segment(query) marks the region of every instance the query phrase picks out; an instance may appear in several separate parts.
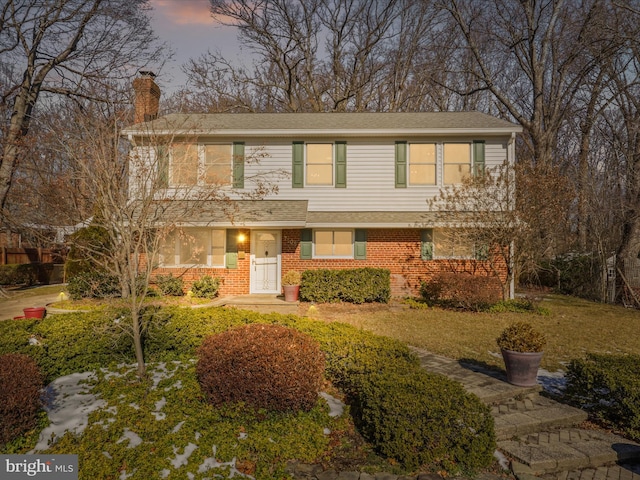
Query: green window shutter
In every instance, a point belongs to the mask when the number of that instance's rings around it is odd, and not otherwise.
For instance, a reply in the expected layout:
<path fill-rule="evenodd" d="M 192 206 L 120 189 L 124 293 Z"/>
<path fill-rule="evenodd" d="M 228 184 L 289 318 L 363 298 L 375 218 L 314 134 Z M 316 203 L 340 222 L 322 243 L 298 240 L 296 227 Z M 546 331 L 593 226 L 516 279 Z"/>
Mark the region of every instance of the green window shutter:
<path fill-rule="evenodd" d="M 168 187 L 169 167 L 169 158 L 168 149 L 164 146 L 158 146 L 156 149 L 156 155 L 158 187 L 160 188 L 164 188 Z"/>
<path fill-rule="evenodd" d="M 397 141 L 395 144 L 395 188 L 407 188 L 407 141 Z"/>
<path fill-rule="evenodd" d="M 363 229 L 355 229 L 354 256 L 355 259 L 362 260 L 366 259 L 367 230 Z"/>
<path fill-rule="evenodd" d="M 339 142 L 335 142 L 335 188 L 346 188 L 347 176 L 346 142 L 341 141 Z"/>
<path fill-rule="evenodd" d="M 292 188 L 303 188 L 304 184 L 304 142 L 295 141 L 297 142 L 293 142 L 292 149 Z"/>
<path fill-rule="evenodd" d="M 228 229 L 226 232 L 226 268 L 231 269 L 237 269 L 238 267 L 237 239 L 238 235 L 238 229 Z"/>
<path fill-rule="evenodd" d="M 313 238 L 311 229 L 301 229 L 300 253 L 300 259 L 312 259 L 312 238 Z"/>
<path fill-rule="evenodd" d="M 475 245 L 475 259 L 481 261 L 488 260 L 489 256 L 489 249 L 488 244 L 484 243 L 480 243 Z"/>
<path fill-rule="evenodd" d="M 244 188 L 244 170 L 245 150 L 245 146 L 244 142 L 234 142 L 233 147 L 233 188 Z"/>
<path fill-rule="evenodd" d="M 421 231 L 421 260 L 433 260 L 433 229 L 425 229 Z"/>
<path fill-rule="evenodd" d="M 474 172 L 474 176 L 483 176 L 485 171 L 485 140 L 473 140 L 473 150 Z"/>

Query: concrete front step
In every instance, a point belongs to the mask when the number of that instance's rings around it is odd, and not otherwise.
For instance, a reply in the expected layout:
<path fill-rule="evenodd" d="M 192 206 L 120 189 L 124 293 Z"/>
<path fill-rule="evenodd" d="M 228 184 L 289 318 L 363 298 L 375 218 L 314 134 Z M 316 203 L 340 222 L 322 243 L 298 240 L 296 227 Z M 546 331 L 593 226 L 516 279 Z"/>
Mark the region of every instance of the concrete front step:
<path fill-rule="evenodd" d="M 542 391 L 541 385 L 530 387 L 520 387 L 512 385 L 506 382 L 506 377 L 503 372 L 484 367 L 480 365 L 452 360 L 417 348 L 412 348 L 419 358 L 421 366 L 430 372 L 442 374 L 449 378 L 462 384 L 467 392 L 474 394 L 480 398 L 483 402 L 489 404 L 527 395 Z"/>
<path fill-rule="evenodd" d="M 640 445 L 616 435 L 597 430 L 592 430 L 574 428 L 554 430 L 546 432 L 528 434 L 518 439 L 499 441 L 497 446 L 502 452 L 513 459 L 512 468 L 515 474 L 520 478 L 528 475 L 539 476 L 556 472 L 593 468 L 618 462 L 629 462 L 640 461 Z"/>
<path fill-rule="evenodd" d="M 563 404 L 554 401 L 536 393 L 499 402 L 492 405 L 492 413 L 495 422 L 496 436 L 498 440 L 507 440 L 513 437 L 560 427 L 568 427 L 577 425 L 588 419 L 587 413 L 579 409 Z"/>

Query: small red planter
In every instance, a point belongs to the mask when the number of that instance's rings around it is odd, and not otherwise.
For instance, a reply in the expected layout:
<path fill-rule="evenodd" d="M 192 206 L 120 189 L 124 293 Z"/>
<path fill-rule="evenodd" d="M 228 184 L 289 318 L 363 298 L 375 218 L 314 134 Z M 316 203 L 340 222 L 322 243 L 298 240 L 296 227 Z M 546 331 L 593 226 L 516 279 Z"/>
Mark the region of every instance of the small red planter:
<path fill-rule="evenodd" d="M 285 301 L 290 302 L 294 302 L 298 301 L 300 285 L 283 285 L 283 289 L 284 293 Z"/>
<path fill-rule="evenodd" d="M 24 308 L 23 310 L 25 319 L 26 318 L 30 318 L 43 319 L 45 316 L 46 312 L 46 308 L 44 307 L 30 307 L 28 308 Z"/>

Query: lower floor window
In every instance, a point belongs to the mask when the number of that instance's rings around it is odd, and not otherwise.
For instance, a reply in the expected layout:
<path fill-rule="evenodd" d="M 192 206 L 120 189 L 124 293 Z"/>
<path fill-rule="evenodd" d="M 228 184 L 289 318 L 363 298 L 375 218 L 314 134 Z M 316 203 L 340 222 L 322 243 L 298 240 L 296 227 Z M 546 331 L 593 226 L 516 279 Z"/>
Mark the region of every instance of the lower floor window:
<path fill-rule="evenodd" d="M 225 230 L 221 229 L 199 228 L 183 228 L 175 230 L 170 233 L 161 241 L 160 250 L 160 262 L 161 266 L 199 265 L 216 266 L 224 266 L 225 262 Z"/>
<path fill-rule="evenodd" d="M 476 254 L 473 240 L 470 239 L 458 230 L 454 229 L 433 229 L 434 258 L 461 259 L 474 259 Z"/>
<path fill-rule="evenodd" d="M 314 257 L 330 257 L 353 258 L 353 230 L 314 230 Z"/>

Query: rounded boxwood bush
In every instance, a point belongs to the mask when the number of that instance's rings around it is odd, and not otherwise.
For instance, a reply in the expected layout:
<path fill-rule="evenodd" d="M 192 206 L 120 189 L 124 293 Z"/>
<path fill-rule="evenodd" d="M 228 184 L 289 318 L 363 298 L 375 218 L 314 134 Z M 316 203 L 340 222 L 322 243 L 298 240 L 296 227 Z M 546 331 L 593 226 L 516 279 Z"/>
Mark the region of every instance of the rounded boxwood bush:
<path fill-rule="evenodd" d="M 21 354 L 11 353 L 0 356 L 0 397 L 0 446 L 35 427 L 37 420 L 37 414 L 41 406 L 40 396 L 43 380 L 35 361 L 28 356 Z"/>
<path fill-rule="evenodd" d="M 258 409 L 263 408 L 273 411 L 287 411 L 310 410 L 316 403 L 323 383 L 324 357 L 317 342 L 310 337 L 294 329 L 276 325 L 252 324 L 205 338 L 199 350 L 196 371 L 199 382 L 208 401 L 216 407 L 223 404 L 243 402 Z"/>
<path fill-rule="evenodd" d="M 358 393 L 353 400 L 354 418 L 364 436 L 380 454 L 398 461 L 408 470 L 413 470 L 425 465 L 436 466 L 451 472 L 472 473 L 489 466 L 493 460 L 493 453 L 496 447 L 493 419 L 489 408 L 475 396 L 468 394 L 460 384 L 440 375 L 432 374 L 420 369 L 410 372 L 384 371 L 360 378 Z"/>

